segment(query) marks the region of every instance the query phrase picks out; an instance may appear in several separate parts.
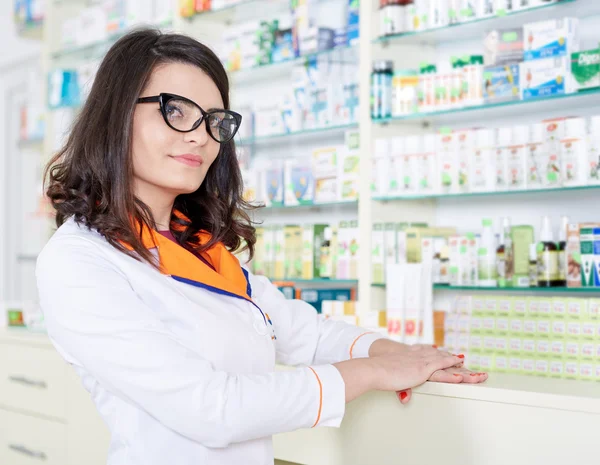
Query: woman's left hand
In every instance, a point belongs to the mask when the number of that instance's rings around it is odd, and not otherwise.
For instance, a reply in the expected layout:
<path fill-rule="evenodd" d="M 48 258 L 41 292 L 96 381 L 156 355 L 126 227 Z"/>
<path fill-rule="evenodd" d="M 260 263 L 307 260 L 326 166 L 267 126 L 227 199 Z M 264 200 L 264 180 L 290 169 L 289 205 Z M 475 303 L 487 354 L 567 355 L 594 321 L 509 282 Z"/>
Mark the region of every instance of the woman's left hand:
<path fill-rule="evenodd" d="M 461 365 L 444 370 L 440 370 L 433 373 L 429 380 L 433 382 L 450 383 L 454 384 L 465 383 L 475 384 L 484 382 L 488 377 L 487 373 L 474 372 Z M 436 346 L 418 344 L 416 345 L 408 345 L 396 342 L 386 339 L 381 339 L 374 342 L 369 351 L 369 357 L 376 357 L 388 353 L 410 351 L 418 351 L 433 352 L 439 350 Z M 397 392 L 399 400 L 403 405 L 410 401 L 412 394 L 411 390 Z"/>

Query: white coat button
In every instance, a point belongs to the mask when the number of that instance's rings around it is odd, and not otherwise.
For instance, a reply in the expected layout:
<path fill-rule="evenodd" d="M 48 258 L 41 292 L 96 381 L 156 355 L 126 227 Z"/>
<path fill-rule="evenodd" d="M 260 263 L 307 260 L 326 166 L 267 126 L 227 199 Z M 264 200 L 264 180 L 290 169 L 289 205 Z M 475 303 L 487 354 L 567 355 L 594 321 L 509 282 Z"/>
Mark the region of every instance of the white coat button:
<path fill-rule="evenodd" d="M 267 334 L 269 330 L 267 326 L 265 325 L 264 320 L 260 319 L 261 320 L 255 319 L 254 321 L 254 325 L 253 325 L 256 332 L 261 335 L 265 335 Z"/>

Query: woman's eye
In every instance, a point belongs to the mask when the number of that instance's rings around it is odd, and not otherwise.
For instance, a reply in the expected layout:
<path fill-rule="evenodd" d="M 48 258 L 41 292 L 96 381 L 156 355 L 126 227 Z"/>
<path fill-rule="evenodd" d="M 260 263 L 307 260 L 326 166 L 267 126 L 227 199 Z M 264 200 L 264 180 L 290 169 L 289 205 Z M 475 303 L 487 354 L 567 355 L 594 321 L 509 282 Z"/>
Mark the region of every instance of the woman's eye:
<path fill-rule="evenodd" d="M 173 105 L 168 105 L 165 107 L 165 111 L 167 115 L 170 119 L 179 118 L 183 116 L 181 109 Z"/>
<path fill-rule="evenodd" d="M 215 128 L 219 126 L 222 122 L 223 121 L 221 117 L 217 115 L 212 115 L 210 119 L 210 125 Z"/>

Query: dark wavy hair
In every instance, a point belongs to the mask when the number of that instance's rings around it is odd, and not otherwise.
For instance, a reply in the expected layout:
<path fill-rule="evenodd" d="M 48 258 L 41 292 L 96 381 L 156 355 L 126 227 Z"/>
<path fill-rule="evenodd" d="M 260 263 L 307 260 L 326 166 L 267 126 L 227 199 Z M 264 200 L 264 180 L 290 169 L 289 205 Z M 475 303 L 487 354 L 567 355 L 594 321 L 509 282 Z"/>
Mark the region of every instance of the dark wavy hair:
<path fill-rule="evenodd" d="M 77 222 L 98 231 L 117 249 L 135 258 L 154 263 L 154 259 L 141 242 L 142 227 L 157 228 L 150 210 L 133 192 L 133 168 L 131 152 L 133 115 L 137 100 L 155 68 L 162 64 L 175 62 L 195 65 L 209 76 L 219 89 L 225 109 L 229 109 L 229 81 L 225 70 L 218 58 L 208 47 L 185 35 L 163 33 L 153 29 L 140 29 L 127 34 L 112 46 L 102 61 L 88 97 L 73 126 L 65 145 L 52 159 L 46 169 L 47 195 L 56 212 L 56 223 L 58 227 L 71 217 Z M 180 244 L 189 249 L 201 252 L 221 241 L 229 250 L 247 250 L 252 258 L 256 239 L 253 224 L 247 212 L 256 208 L 242 199 L 243 183 L 233 140 L 222 145 L 218 156 L 209 169 L 205 179 L 196 192 L 179 195 L 175 201 L 172 221 L 177 227 L 172 231 Z M 196 236 L 201 229 L 213 235 L 207 244 L 201 245 Z M 134 249 L 130 251 L 123 243 L 127 244 Z"/>

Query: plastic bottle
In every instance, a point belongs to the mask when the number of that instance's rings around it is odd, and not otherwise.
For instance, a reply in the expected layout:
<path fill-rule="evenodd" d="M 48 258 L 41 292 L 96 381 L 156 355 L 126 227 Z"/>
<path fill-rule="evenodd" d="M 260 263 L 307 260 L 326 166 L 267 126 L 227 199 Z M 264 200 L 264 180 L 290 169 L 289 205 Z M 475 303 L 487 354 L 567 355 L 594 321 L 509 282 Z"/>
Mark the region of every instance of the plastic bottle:
<path fill-rule="evenodd" d="M 496 247 L 496 240 L 493 229 L 493 224 L 491 219 L 485 219 L 482 221 L 483 229 L 481 239 L 481 245 L 478 251 L 478 285 L 481 287 L 496 287 L 497 285 Z"/>
<path fill-rule="evenodd" d="M 529 273 L 530 287 L 538 287 L 538 274 L 537 251 L 537 247 L 535 243 L 531 243 L 529 249 Z"/>
<path fill-rule="evenodd" d="M 538 189 L 542 188 L 542 173 L 544 150 L 544 137 L 545 125 L 542 123 L 536 123 L 531 126 L 531 138 L 530 142 L 527 146 L 527 174 L 526 183 L 527 189 Z"/>
<path fill-rule="evenodd" d="M 513 142 L 513 127 L 505 127 L 503 128 L 499 128 L 497 134 L 497 143 L 495 160 L 496 174 L 496 191 L 505 190 L 507 187 L 508 174 L 507 176 L 507 156 L 509 148 Z"/>
<path fill-rule="evenodd" d="M 450 285 L 450 272 L 449 267 L 450 263 L 449 256 L 449 250 L 447 245 L 444 245 L 441 250 L 440 255 L 440 278 L 439 285 Z"/>
<path fill-rule="evenodd" d="M 393 61 L 378 61 L 374 62 L 371 77 L 371 114 L 373 119 L 386 118 L 391 116 L 392 95 Z"/>
<path fill-rule="evenodd" d="M 332 278 L 332 270 L 333 260 L 331 248 L 331 242 L 333 235 L 332 228 L 327 226 L 324 230 L 324 236 L 323 241 L 320 248 L 320 278 Z"/>
<path fill-rule="evenodd" d="M 600 115 L 591 116 L 590 123 L 590 128 L 588 140 L 588 155 L 587 160 L 588 164 L 586 169 L 587 175 L 587 184 L 600 184 Z"/>
<path fill-rule="evenodd" d="M 553 239 L 553 235 L 552 231 L 550 217 L 544 216 L 542 220 L 542 226 L 540 236 L 540 242 L 537 249 L 538 255 L 538 287 L 558 287 L 560 282 L 559 271 L 558 247 Z"/>
<path fill-rule="evenodd" d="M 561 225 L 559 231 L 558 254 L 559 277 L 559 281 L 558 285 L 563 287 L 567 285 L 566 278 L 567 274 L 566 249 L 566 240 L 567 230 L 569 222 L 569 218 L 565 216 L 561 216 Z"/>
<path fill-rule="evenodd" d="M 502 228 L 500 234 L 500 242 L 497 251 L 498 283 L 498 287 L 511 287 L 513 284 L 513 273 L 514 269 L 513 248 L 512 244 L 510 219 L 506 217 L 502 222 Z"/>

